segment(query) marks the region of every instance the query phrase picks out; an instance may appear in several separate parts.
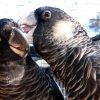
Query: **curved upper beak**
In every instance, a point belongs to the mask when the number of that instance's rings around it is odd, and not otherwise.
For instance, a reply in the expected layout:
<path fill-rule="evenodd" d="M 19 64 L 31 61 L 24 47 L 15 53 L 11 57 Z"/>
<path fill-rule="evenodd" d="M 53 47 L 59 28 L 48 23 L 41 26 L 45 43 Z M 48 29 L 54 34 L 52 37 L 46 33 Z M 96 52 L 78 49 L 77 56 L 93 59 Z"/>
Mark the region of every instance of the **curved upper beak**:
<path fill-rule="evenodd" d="M 37 26 L 37 20 L 36 20 L 34 12 L 30 12 L 24 15 L 19 19 L 17 23 L 19 24 L 24 32 L 27 33 L 33 28 Z"/>
<path fill-rule="evenodd" d="M 19 19 L 17 23 L 19 24 L 23 32 L 25 32 L 27 36 L 28 42 L 29 44 L 33 44 L 33 34 L 35 29 L 37 25 L 37 22 L 34 12 L 30 12 L 24 15 Z"/>
<path fill-rule="evenodd" d="M 11 47 L 12 51 L 19 55 L 19 56 L 24 57 L 28 54 L 29 50 L 29 46 L 27 40 L 26 36 L 25 38 L 25 33 L 24 33 L 19 29 L 15 27 L 13 27 L 12 30 L 12 32 L 9 39 L 10 49 Z"/>

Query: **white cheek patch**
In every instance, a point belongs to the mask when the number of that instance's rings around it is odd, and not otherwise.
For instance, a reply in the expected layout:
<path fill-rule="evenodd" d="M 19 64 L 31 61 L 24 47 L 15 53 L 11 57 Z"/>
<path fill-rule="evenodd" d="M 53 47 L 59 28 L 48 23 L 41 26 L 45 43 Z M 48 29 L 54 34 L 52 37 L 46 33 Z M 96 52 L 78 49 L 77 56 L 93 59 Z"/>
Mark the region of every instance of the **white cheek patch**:
<path fill-rule="evenodd" d="M 73 33 L 75 29 L 74 28 L 74 24 L 72 22 L 66 21 L 60 21 L 56 22 L 55 26 L 53 28 L 53 34 L 55 39 L 59 40 L 63 40 L 71 38 L 73 35 Z"/>

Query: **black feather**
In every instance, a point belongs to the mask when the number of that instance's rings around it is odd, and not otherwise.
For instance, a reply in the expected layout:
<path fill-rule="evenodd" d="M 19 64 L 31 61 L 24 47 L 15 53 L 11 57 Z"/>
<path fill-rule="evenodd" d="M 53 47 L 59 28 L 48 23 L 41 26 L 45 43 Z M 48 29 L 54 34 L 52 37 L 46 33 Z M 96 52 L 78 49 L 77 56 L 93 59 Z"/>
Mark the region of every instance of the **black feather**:
<path fill-rule="evenodd" d="M 16 53 L 15 51 L 12 51 L 12 49 L 10 48 L 9 39 L 11 37 L 12 27 L 16 27 L 16 25 L 15 25 L 16 23 L 13 21 L 9 19 L 3 19 L 3 20 L 0 20 L 0 100 L 64 100 L 63 96 L 54 80 L 53 80 L 54 79 L 49 77 L 49 75 L 46 74 L 46 73 L 44 73 L 44 71 L 34 62 L 29 54 L 27 54 L 28 55 L 23 57 Z M 24 46 L 26 42 L 25 41 L 23 41 L 24 39 L 22 39 L 21 46 L 19 45 L 20 44 L 20 41 L 18 41 L 20 37 L 20 35 L 19 35 L 19 38 L 15 38 L 15 41 L 14 40 L 11 42 L 13 44 L 13 46 L 17 47 L 15 46 L 17 44 L 18 46 L 20 46 L 20 47 L 23 46 L 24 49 L 23 50 L 25 49 L 25 47 L 27 47 L 27 46 Z M 5 26 L 7 26 L 7 30 Z M 18 44 L 17 44 L 17 41 L 18 41 Z M 13 43 L 16 43 L 16 44 L 13 44 Z M 18 48 L 15 48 L 15 49 L 18 49 Z M 28 51 L 26 53 L 28 53 Z"/>
<path fill-rule="evenodd" d="M 68 96 L 69 100 L 100 100 L 100 77 L 97 76 L 100 76 L 100 63 L 99 65 L 100 59 L 100 48 L 93 44 L 91 39 L 88 36 L 86 32 L 80 24 L 80 23 L 75 20 L 65 12 L 57 8 L 49 7 L 41 7 L 37 9 L 36 9 L 34 13 L 36 15 L 34 16 L 37 21 L 37 26 L 33 34 L 33 43 L 36 50 L 42 58 L 46 60 L 47 62 L 52 68 L 53 73 L 62 81 L 65 86 L 67 93 L 68 91 Z M 47 10 L 51 12 L 51 18 L 44 20 L 42 17 L 42 13 L 46 11 L 48 11 Z"/>

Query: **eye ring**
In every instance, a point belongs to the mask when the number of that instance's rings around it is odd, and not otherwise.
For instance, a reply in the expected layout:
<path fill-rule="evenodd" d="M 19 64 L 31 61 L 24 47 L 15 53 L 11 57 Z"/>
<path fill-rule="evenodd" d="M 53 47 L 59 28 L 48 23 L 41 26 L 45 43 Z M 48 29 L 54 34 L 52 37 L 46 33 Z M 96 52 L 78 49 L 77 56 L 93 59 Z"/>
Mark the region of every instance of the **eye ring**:
<path fill-rule="evenodd" d="M 52 18 L 51 17 L 51 11 L 47 10 L 46 10 L 44 11 L 43 11 L 42 15 L 42 19 L 45 20 Z"/>

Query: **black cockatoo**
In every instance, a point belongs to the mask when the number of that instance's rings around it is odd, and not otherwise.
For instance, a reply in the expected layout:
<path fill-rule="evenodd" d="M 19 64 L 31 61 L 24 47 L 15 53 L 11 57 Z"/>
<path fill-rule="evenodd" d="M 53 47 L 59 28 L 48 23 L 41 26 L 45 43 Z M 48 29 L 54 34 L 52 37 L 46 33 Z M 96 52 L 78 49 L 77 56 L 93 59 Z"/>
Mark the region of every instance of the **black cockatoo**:
<path fill-rule="evenodd" d="M 63 96 L 57 85 L 53 79 L 54 78 L 51 78 L 46 74 L 43 72 L 43 70 L 34 62 L 29 54 L 29 48 L 28 44 L 19 27 L 16 22 L 11 19 L 3 18 L 5 19 L 0 19 L 0 100 L 64 100 Z"/>
<path fill-rule="evenodd" d="M 87 33 L 84 29 L 79 22 L 72 18 L 72 17 L 62 10 L 58 8 L 52 7 L 39 7 L 34 11 L 34 15 L 32 12 L 28 17 L 26 17 L 27 21 L 24 23 L 30 26 L 30 22 L 32 26 L 33 25 L 37 25 L 34 27 L 36 27 L 33 34 L 33 43 L 36 50 L 42 58 L 46 60 L 48 64 L 50 64 L 52 68 L 53 73 L 62 81 L 67 91 L 69 100 L 100 100 L 100 48 L 99 48 L 95 45 L 94 45 L 92 41 L 87 34 Z M 27 18 L 30 16 L 31 15 L 30 19 Z M 31 23 L 34 22 L 33 24 Z"/>

